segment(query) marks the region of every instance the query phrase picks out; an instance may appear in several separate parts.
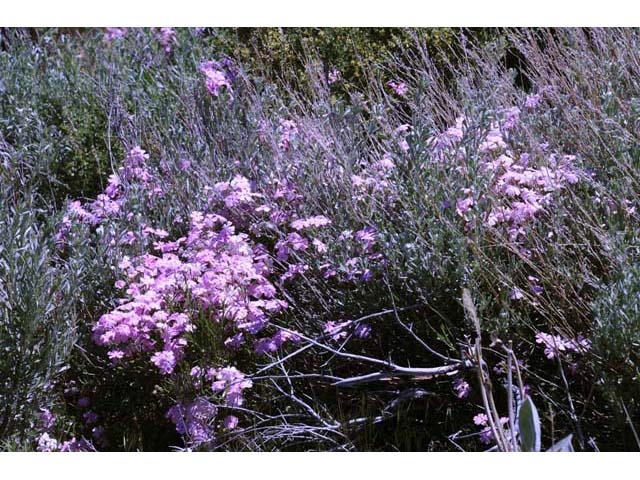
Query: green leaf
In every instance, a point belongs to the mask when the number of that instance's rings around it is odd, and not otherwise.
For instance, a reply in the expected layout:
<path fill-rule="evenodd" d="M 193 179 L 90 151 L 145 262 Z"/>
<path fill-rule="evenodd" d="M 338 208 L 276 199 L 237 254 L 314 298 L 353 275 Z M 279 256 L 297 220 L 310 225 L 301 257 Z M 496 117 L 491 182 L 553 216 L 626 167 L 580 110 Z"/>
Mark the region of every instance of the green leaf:
<path fill-rule="evenodd" d="M 541 442 L 540 423 L 537 410 L 530 397 L 527 396 L 520 408 L 519 415 L 519 426 L 521 446 L 522 451 L 529 452 L 539 452 L 541 449 Z"/>
<path fill-rule="evenodd" d="M 574 452 L 572 444 L 572 434 L 570 434 L 557 442 L 546 451 L 550 452 Z"/>

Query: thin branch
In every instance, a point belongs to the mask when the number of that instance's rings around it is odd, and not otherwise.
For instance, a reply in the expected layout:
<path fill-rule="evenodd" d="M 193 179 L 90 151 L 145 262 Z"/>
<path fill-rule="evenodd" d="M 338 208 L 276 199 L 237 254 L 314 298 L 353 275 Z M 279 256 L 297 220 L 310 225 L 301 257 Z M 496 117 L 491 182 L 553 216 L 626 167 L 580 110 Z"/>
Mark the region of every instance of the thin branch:
<path fill-rule="evenodd" d="M 392 364 L 388 364 L 389 370 L 385 371 L 376 372 L 364 375 L 347 378 L 333 383 L 334 386 L 349 386 L 376 381 L 388 380 L 399 377 L 410 377 L 416 380 L 426 380 L 435 378 L 439 376 L 456 374 L 462 367 L 472 367 L 471 361 L 466 361 L 462 364 L 458 363 L 439 367 L 417 368 L 396 366 Z"/>
<path fill-rule="evenodd" d="M 397 323 L 407 331 L 423 348 L 433 355 L 438 357 L 443 360 L 449 362 L 453 360 L 449 357 L 438 352 L 431 347 L 425 342 L 407 325 L 401 320 L 398 314 L 400 310 L 396 308 L 395 302 L 391 288 L 387 278 L 385 276 L 385 283 L 389 292 L 393 308 L 392 310 Z"/>
<path fill-rule="evenodd" d="M 639 448 L 640 448 L 640 439 L 631 419 L 625 404 L 623 400 L 621 400 L 621 405 L 624 411 L 627 421 L 629 424 L 633 434 L 636 442 Z"/>

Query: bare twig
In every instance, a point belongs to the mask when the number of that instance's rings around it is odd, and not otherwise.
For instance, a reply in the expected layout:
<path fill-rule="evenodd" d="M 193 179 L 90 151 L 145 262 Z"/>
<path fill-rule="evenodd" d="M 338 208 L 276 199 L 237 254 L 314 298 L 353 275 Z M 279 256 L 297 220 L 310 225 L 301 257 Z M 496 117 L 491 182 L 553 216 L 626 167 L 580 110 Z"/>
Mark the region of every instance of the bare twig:
<path fill-rule="evenodd" d="M 640 439 L 631 419 L 625 404 L 623 400 L 621 400 L 621 405 L 625 414 L 626 418 L 627 421 L 631 429 L 635 439 L 636 443 L 640 450 Z"/>
<path fill-rule="evenodd" d="M 333 385 L 340 386 L 348 386 L 375 381 L 388 380 L 399 377 L 410 377 L 415 380 L 426 380 L 435 378 L 439 376 L 448 375 L 452 375 L 458 372 L 461 367 L 472 367 L 471 361 L 466 361 L 462 364 L 458 363 L 439 367 L 421 368 L 402 367 L 392 364 L 388 365 L 389 370 L 367 374 L 365 375 L 347 378 L 333 383 Z"/>

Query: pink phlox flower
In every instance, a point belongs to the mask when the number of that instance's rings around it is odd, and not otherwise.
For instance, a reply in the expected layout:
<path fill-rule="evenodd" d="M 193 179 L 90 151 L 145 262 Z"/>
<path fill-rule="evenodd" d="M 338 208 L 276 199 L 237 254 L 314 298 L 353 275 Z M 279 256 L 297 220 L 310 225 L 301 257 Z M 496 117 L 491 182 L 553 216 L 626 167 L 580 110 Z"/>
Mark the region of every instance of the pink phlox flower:
<path fill-rule="evenodd" d="M 324 243 L 318 239 L 313 239 L 312 243 L 318 253 L 323 254 L 321 253 L 326 253 L 328 250 L 328 246 Z"/>
<path fill-rule="evenodd" d="M 293 232 L 288 235 L 286 239 L 287 244 L 295 251 L 303 251 L 307 249 L 309 245 L 309 241 L 304 237 L 297 233 Z"/>
<path fill-rule="evenodd" d="M 370 249 L 376 241 L 377 237 L 377 233 L 375 227 L 368 226 L 360 230 L 355 233 L 355 239 L 360 243 L 365 246 L 366 249 Z"/>
<path fill-rule="evenodd" d="M 354 335 L 359 338 L 364 339 L 369 337 L 371 333 L 371 326 L 367 324 L 363 323 L 359 323 L 355 328 L 354 331 Z"/>
<path fill-rule="evenodd" d="M 46 431 L 39 436 L 37 443 L 37 450 L 41 452 L 50 452 L 58 450 L 58 441 L 50 436 Z"/>
<path fill-rule="evenodd" d="M 580 354 L 585 354 L 591 347 L 591 343 L 581 335 L 574 339 L 565 338 L 559 335 L 554 335 L 542 332 L 538 332 L 536 335 L 536 343 L 543 345 L 545 347 L 544 351 L 545 355 L 548 359 L 552 359 L 558 357 L 561 352 L 570 351 Z"/>
<path fill-rule="evenodd" d="M 298 133 L 298 129 L 297 124 L 293 120 L 287 119 L 281 119 L 280 124 L 278 129 L 280 133 L 279 148 L 284 151 L 287 151 L 290 147 L 291 143 Z"/>
<path fill-rule="evenodd" d="M 165 416 L 169 419 L 176 425 L 176 431 L 182 435 L 187 437 L 189 444 L 198 445 L 213 440 L 213 422 L 218 410 L 216 406 L 203 397 L 198 397 L 190 403 L 186 405 L 182 404 L 173 405 L 167 412 Z"/>
<path fill-rule="evenodd" d="M 90 442 L 83 438 L 78 440 L 74 437 L 70 440 L 64 441 L 60 447 L 60 452 L 82 452 L 95 451 L 95 448 Z"/>
<path fill-rule="evenodd" d="M 300 230 L 312 228 L 325 226 L 331 224 L 331 220 L 324 216 L 320 215 L 304 219 L 300 219 L 296 220 L 291 223 L 291 227 L 295 230 Z"/>
<path fill-rule="evenodd" d="M 161 27 L 158 32 L 158 39 L 161 45 L 166 53 L 171 53 L 172 47 L 176 42 L 176 33 L 174 29 L 169 27 Z"/>
<path fill-rule="evenodd" d="M 126 34 L 128 28 L 112 27 L 105 28 L 104 40 L 107 42 L 111 42 L 118 39 L 123 38 Z"/>
<path fill-rule="evenodd" d="M 542 96 L 538 93 L 535 94 L 531 94 L 526 97 L 524 104 L 525 107 L 529 109 L 535 109 L 540 103 Z"/>
<path fill-rule="evenodd" d="M 456 392 L 457 397 L 460 399 L 465 399 L 470 394 L 471 388 L 469 384 L 465 380 L 458 378 L 453 383 L 453 387 Z"/>
<path fill-rule="evenodd" d="M 224 417 L 223 423 L 223 427 L 228 430 L 232 430 L 236 428 L 237 428 L 238 422 L 238 417 L 231 415 Z"/>
<path fill-rule="evenodd" d="M 255 341 L 254 346 L 254 351 L 259 354 L 272 353 L 277 351 L 279 347 L 277 343 L 274 339 L 268 337 L 266 338 L 262 338 Z"/>
<path fill-rule="evenodd" d="M 403 82 L 397 82 L 392 80 L 388 82 L 387 81 L 387 86 L 389 86 L 397 95 L 401 96 L 405 96 L 408 90 L 408 89 L 407 85 Z"/>
<path fill-rule="evenodd" d="M 493 440 L 494 438 L 493 433 L 490 427 L 485 427 L 480 433 L 480 434 L 479 438 L 480 442 L 486 445 L 490 444 Z"/>
<path fill-rule="evenodd" d="M 340 322 L 332 321 L 327 321 L 323 328 L 323 332 L 335 341 L 337 341 L 347 336 L 347 328 L 354 322 L 350 321 L 344 321 Z"/>
<path fill-rule="evenodd" d="M 158 367 L 163 374 L 168 374 L 172 373 L 175 366 L 177 362 L 175 355 L 173 351 L 162 351 L 154 354 L 151 358 L 152 363 Z"/>
<path fill-rule="evenodd" d="M 299 263 L 295 264 L 290 264 L 287 270 L 281 277 L 281 281 L 284 282 L 290 280 L 296 276 L 303 274 L 309 270 L 309 266 L 303 263 Z"/>
<path fill-rule="evenodd" d="M 219 63 L 215 61 L 208 61 L 202 63 L 200 66 L 200 70 L 205 76 L 205 83 L 209 93 L 217 97 L 219 96 L 223 87 L 231 94 L 233 91 L 231 80 L 228 75 Z"/>
<path fill-rule="evenodd" d="M 457 200 L 456 203 L 456 213 L 462 217 L 464 217 L 466 213 L 470 210 L 475 203 L 475 199 L 470 196 L 465 198 Z"/>
<path fill-rule="evenodd" d="M 506 150 L 507 146 L 497 125 L 498 124 L 494 124 L 487 135 L 482 142 L 479 148 L 480 152 L 487 153 Z"/>
<path fill-rule="evenodd" d="M 519 108 L 514 106 L 506 109 L 502 112 L 503 116 L 502 122 L 502 128 L 506 131 L 510 130 L 514 128 L 518 125 L 520 118 L 520 114 L 521 112 Z"/>
<path fill-rule="evenodd" d="M 129 152 L 125 158 L 123 163 L 125 168 L 131 170 L 144 167 L 146 163 L 149 159 L 149 154 L 139 146 L 134 146 Z"/>
<path fill-rule="evenodd" d="M 509 298 L 513 300 L 519 300 L 523 298 L 524 298 L 524 294 L 521 289 L 517 288 L 514 288 L 511 292 Z"/>
<path fill-rule="evenodd" d="M 220 195 L 223 199 L 226 207 L 231 208 L 245 204 L 252 203 L 255 197 L 257 196 L 252 190 L 251 182 L 243 176 L 237 175 L 229 182 L 220 182 L 215 185 L 214 188 Z"/>
<path fill-rule="evenodd" d="M 475 425 L 480 426 L 486 426 L 488 422 L 488 418 L 486 414 L 482 413 L 479 413 L 473 417 L 473 421 Z"/>
<path fill-rule="evenodd" d="M 56 416 L 47 408 L 40 408 L 41 412 L 42 412 L 39 416 L 39 420 L 41 425 L 44 430 L 50 430 L 54 425 L 56 420 Z"/>
<path fill-rule="evenodd" d="M 226 367 L 217 371 L 216 376 L 217 380 L 212 383 L 212 390 L 215 392 L 223 392 L 227 405 L 232 406 L 241 406 L 243 402 L 242 391 L 246 389 L 251 388 L 253 384 L 250 380 L 245 378 L 245 375 L 234 367 Z"/>

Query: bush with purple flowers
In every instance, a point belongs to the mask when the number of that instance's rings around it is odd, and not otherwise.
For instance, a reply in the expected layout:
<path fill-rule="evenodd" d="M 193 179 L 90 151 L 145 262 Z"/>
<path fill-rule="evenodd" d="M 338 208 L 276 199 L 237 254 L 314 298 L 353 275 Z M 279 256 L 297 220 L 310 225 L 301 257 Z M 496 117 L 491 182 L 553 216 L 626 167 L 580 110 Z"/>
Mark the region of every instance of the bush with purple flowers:
<path fill-rule="evenodd" d="M 460 40 L 465 55 L 443 68 L 417 34 L 374 70 L 366 82 L 353 85 L 347 72 L 307 55 L 304 82 L 293 71 L 281 76 L 220 51 L 216 29 L 108 29 L 36 39 L 12 31 L 0 65 L 8 80 L 0 82 L 0 220 L 5 227 L 0 234 L 0 437 L 2 449 L 48 451 L 159 450 L 540 450 L 542 445 L 587 451 L 633 449 L 640 415 L 637 295 L 640 234 L 637 120 L 640 109 L 640 36 L 636 30 L 504 30 L 488 45 Z M 81 112 L 106 141 L 91 189 L 67 185 L 72 175 L 59 169 L 84 126 L 55 116 L 66 105 Z M 514 50 L 525 60 L 514 73 L 504 61 Z M 88 140 L 81 152 L 99 148 Z"/>

